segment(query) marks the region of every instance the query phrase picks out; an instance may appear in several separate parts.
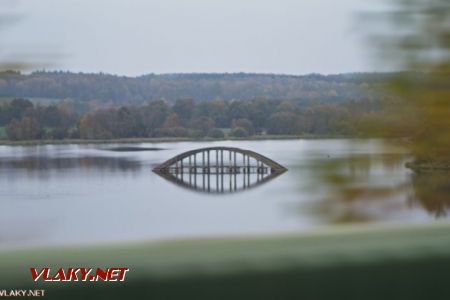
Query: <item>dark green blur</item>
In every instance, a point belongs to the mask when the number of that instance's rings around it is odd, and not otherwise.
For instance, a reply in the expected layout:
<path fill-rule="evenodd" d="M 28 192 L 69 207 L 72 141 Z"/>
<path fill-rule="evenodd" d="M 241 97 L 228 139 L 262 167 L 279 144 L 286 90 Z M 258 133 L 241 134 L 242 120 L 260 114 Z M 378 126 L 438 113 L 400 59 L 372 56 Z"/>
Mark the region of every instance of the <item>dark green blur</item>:
<path fill-rule="evenodd" d="M 127 245 L 114 245 L 10 251 L 3 250 L 0 254 L 0 280 L 2 288 L 46 288 L 47 299 L 92 299 L 97 298 L 108 299 L 138 298 L 159 299 L 362 299 L 448 299 L 448 274 L 450 270 L 450 227 L 447 222 L 432 225 L 415 225 L 349 226 L 338 229 L 324 229 L 306 233 L 275 236 L 193 240 Z M 131 269 L 124 282 L 97 283 L 87 282 L 61 283 L 33 283 L 28 269 L 32 266 L 57 268 L 67 266 L 107 267 L 114 266 L 127 267 Z"/>

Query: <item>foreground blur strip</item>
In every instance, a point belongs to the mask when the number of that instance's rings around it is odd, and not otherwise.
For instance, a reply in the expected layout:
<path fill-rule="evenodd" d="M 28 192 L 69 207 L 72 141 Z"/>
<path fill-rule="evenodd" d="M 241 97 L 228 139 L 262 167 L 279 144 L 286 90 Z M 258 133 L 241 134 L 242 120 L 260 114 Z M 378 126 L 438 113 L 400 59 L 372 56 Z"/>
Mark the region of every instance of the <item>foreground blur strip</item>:
<path fill-rule="evenodd" d="M 152 295 L 156 298 L 175 299 L 270 299 L 302 295 L 301 299 L 326 299 L 331 297 L 351 299 L 422 299 L 426 296 L 431 299 L 439 299 L 447 295 L 445 291 L 450 270 L 450 223 L 435 223 L 424 225 L 415 224 L 393 225 L 367 225 L 349 226 L 282 235 L 212 239 L 203 239 L 135 244 L 71 248 L 67 247 L 16 251 L 1 251 L 0 256 L 0 280 L 3 288 L 25 288 L 29 286 L 48 290 L 48 297 L 77 299 L 84 295 L 89 298 L 104 297 L 118 299 L 130 296 Z M 58 268 L 74 264 L 102 266 L 125 265 L 133 271 L 120 286 L 105 282 L 82 285 L 68 282 L 57 285 L 50 283 L 41 283 L 37 286 L 31 282 L 27 267 L 31 265 Z"/>

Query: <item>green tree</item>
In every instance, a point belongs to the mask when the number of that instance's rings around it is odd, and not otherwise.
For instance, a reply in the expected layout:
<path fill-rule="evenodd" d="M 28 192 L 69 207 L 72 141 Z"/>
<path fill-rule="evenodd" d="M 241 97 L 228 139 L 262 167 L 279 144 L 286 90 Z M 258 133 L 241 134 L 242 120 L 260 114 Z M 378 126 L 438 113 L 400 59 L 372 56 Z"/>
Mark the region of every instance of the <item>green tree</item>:
<path fill-rule="evenodd" d="M 254 135 L 255 131 L 253 124 L 250 120 L 243 118 L 239 119 L 236 119 L 232 121 L 232 128 L 239 128 L 237 127 L 243 128 L 247 131 L 249 135 Z"/>
<path fill-rule="evenodd" d="M 195 119 L 191 120 L 190 127 L 201 132 L 203 136 L 207 135 L 207 134 L 211 129 L 215 127 L 215 123 L 213 119 L 209 117 L 201 116 L 202 117 L 194 118 Z"/>
<path fill-rule="evenodd" d="M 172 108 L 172 111 L 176 113 L 178 115 L 181 125 L 186 126 L 192 117 L 194 112 L 195 106 L 194 100 L 191 98 L 182 98 L 184 99 L 179 99 L 177 100 Z"/>
<path fill-rule="evenodd" d="M 228 108 L 227 103 L 219 99 L 214 100 L 201 103 L 197 106 L 197 110 L 196 117 L 205 117 L 209 118 L 214 121 L 215 125 L 219 127 L 226 127 L 229 125 L 228 112 Z"/>
<path fill-rule="evenodd" d="M 297 114 L 290 112 L 278 112 L 271 115 L 268 124 L 268 133 L 273 134 L 295 134 L 299 132 L 297 126 L 298 122 L 298 118 Z"/>
<path fill-rule="evenodd" d="M 237 128 L 232 129 L 231 134 L 231 136 L 235 137 L 240 138 L 248 137 L 249 134 L 248 133 L 245 129 L 240 127 L 235 127 Z"/>
<path fill-rule="evenodd" d="M 208 136 L 214 138 L 224 138 L 225 136 L 224 132 L 222 132 L 224 131 L 218 128 L 214 128 L 212 129 L 208 132 Z"/>

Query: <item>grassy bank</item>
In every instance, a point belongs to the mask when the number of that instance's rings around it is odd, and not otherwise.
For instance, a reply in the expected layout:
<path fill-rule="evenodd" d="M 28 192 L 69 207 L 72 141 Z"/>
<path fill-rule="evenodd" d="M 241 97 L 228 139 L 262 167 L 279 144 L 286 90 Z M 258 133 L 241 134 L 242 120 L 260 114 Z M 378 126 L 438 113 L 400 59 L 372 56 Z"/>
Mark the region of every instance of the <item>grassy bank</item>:
<path fill-rule="evenodd" d="M 151 143 L 174 142 L 189 141 L 200 142 L 215 141 L 238 140 L 277 140 L 300 139 L 310 139 L 353 138 L 349 136 L 323 135 L 258 135 L 244 138 L 233 138 L 229 137 L 225 138 L 211 138 L 207 137 L 203 138 L 193 138 L 171 137 L 145 138 L 132 138 L 110 139 L 94 139 L 90 140 L 84 139 L 74 139 L 52 140 L 33 140 L 13 141 L 4 139 L 0 141 L 0 145 L 34 145 L 57 144 L 96 144 L 119 143 Z"/>
<path fill-rule="evenodd" d="M 0 252 L 0 281 L 3 288 L 44 288 L 49 299 L 72 299 L 89 298 L 130 299 L 135 298 L 164 299 L 371 299 L 447 299 L 450 264 L 450 223 L 435 223 L 431 225 L 405 225 L 349 226 L 315 231 L 307 233 L 272 236 L 193 240 L 121 245 L 106 245 L 91 247 L 68 247 Z M 52 283 L 32 282 L 29 266 L 54 268 L 65 267 L 108 267 L 115 266 L 131 268 L 125 282 L 106 283 L 92 282 Z"/>

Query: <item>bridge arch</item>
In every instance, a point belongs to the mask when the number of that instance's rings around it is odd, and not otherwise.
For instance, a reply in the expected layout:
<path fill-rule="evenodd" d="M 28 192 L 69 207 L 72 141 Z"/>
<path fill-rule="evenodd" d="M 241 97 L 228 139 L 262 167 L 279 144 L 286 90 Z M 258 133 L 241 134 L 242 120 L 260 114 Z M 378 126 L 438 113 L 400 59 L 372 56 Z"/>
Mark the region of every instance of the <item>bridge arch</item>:
<path fill-rule="evenodd" d="M 210 147 L 192 150 L 180 154 L 170 159 L 155 167 L 153 171 L 162 177 L 178 185 L 195 191 L 220 194 L 236 192 L 255 187 L 272 179 L 278 176 L 287 170 L 287 169 L 278 163 L 256 152 L 233 147 Z"/>
<path fill-rule="evenodd" d="M 191 158 L 190 163 L 185 165 L 190 167 L 190 169 L 200 167 L 209 172 L 211 171 L 210 167 L 213 166 L 222 168 L 226 168 L 230 172 L 238 172 L 237 168 L 250 167 L 248 164 L 250 158 L 270 168 L 271 173 L 281 173 L 286 171 L 287 169 L 278 163 L 267 157 L 253 151 L 232 147 L 210 147 L 206 148 L 203 148 L 187 151 L 176 156 L 164 162 L 153 169 L 156 172 L 163 172 L 169 168 L 180 162 L 183 167 L 183 173 L 184 169 L 183 160 Z M 202 156 L 201 164 L 197 164 L 196 160 L 192 166 L 192 158 L 196 158 L 197 154 L 201 154 Z M 227 165 L 227 161 L 223 157 L 224 152 L 228 152 L 230 159 L 228 161 L 233 163 Z M 242 155 L 243 159 L 243 165 L 239 164 L 236 155 L 238 154 Z M 211 158 L 210 154 L 213 153 L 213 159 L 215 151 L 215 165 L 211 165 Z M 199 169 L 195 169 L 196 172 Z M 246 162 L 246 157 L 247 159 L 247 165 Z"/>

